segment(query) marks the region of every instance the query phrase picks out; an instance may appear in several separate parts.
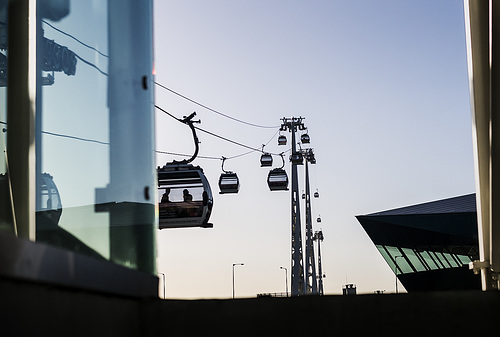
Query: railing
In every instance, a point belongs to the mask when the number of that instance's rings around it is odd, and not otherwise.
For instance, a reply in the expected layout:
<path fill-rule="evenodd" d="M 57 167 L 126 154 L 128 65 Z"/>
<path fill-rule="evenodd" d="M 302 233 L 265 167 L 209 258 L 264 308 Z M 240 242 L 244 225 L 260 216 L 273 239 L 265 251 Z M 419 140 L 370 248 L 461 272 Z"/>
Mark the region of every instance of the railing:
<path fill-rule="evenodd" d="M 257 297 L 290 297 L 291 295 L 290 293 L 282 292 L 278 293 L 267 293 L 257 294 Z"/>

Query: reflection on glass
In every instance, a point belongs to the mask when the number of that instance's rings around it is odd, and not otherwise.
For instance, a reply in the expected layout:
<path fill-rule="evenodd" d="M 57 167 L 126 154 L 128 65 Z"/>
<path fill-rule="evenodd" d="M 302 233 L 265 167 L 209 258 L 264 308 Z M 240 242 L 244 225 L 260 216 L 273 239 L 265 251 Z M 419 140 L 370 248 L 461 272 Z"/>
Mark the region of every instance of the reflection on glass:
<path fill-rule="evenodd" d="M 7 174 L 6 152 L 7 109 L 7 61 L 8 63 L 7 54 L 7 1 L 0 1 L 0 230 L 4 230 L 9 232 L 14 233 L 14 228 L 12 214 L 11 201 L 9 183 L 9 178 Z"/>
<path fill-rule="evenodd" d="M 107 86 L 107 77 L 97 70 L 107 71 L 108 58 L 103 56 L 107 54 L 107 2 L 58 1 L 60 2 L 38 2 L 38 9 L 41 32 L 37 40 L 37 54 L 41 81 L 38 82 L 37 121 L 37 224 L 37 240 L 46 242 L 102 258 L 109 258 L 109 226 L 106 214 L 96 213 L 94 207 L 95 189 L 108 183 L 109 162 L 108 133 L 108 109 L 106 100 Z M 47 218 L 47 201 L 52 202 L 54 189 L 58 191 L 59 216 Z M 51 176 L 49 184 L 46 176 Z"/>
<path fill-rule="evenodd" d="M 151 9 L 147 1 L 142 2 L 120 0 L 96 1 L 61 1 L 38 1 L 37 15 L 40 30 L 37 39 L 37 56 L 39 76 L 37 83 L 36 145 L 37 159 L 37 240 L 52 244 L 141 270 L 154 273 L 154 195 L 150 195 L 155 185 L 154 164 L 154 116 L 152 108 L 153 97 L 150 85 L 152 64 L 151 30 L 147 23 L 151 21 Z"/>

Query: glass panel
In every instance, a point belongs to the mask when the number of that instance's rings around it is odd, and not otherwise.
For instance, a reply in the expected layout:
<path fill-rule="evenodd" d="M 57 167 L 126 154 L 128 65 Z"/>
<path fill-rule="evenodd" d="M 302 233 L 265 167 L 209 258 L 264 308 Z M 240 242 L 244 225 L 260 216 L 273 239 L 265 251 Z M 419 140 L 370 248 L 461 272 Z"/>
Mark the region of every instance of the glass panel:
<path fill-rule="evenodd" d="M 472 263 L 472 259 L 468 256 L 464 255 L 460 255 L 456 254 L 455 256 L 460 260 L 463 265 L 468 265 L 471 261 Z"/>
<path fill-rule="evenodd" d="M 431 270 L 440 269 L 440 268 L 434 261 L 428 251 L 424 251 L 419 253 L 420 255 L 425 261 Z"/>
<path fill-rule="evenodd" d="M 402 248 L 403 251 L 406 256 L 410 261 L 414 269 L 418 272 L 427 270 L 427 269 L 417 256 L 415 254 L 412 249 L 404 248 Z"/>
<path fill-rule="evenodd" d="M 459 265 L 455 260 L 451 254 L 447 253 L 443 253 L 443 255 L 444 255 L 446 259 L 452 267 L 459 267 Z"/>
<path fill-rule="evenodd" d="M 395 265 L 394 262 L 390 256 L 382 245 L 376 245 L 376 247 L 379 251 L 385 260 L 389 265 L 392 271 L 396 270 L 395 269 Z"/>
<path fill-rule="evenodd" d="M 154 273 L 155 186 L 153 97 L 151 88 L 152 76 L 151 13 L 150 2 L 143 2 L 110 0 L 106 1 L 40 1 L 37 10 L 42 33 L 37 38 L 38 69 L 41 80 L 37 82 L 37 109 L 36 134 L 37 158 L 37 240 L 53 244 L 103 259 L 108 259 L 126 266 Z"/>
<path fill-rule="evenodd" d="M 452 266 L 453 267 L 459 267 L 462 265 L 459 262 L 452 254 L 448 253 L 443 253 L 446 258 L 446 260 L 448 260 Z"/>
<path fill-rule="evenodd" d="M 437 257 L 441 263 L 444 267 L 445 268 L 449 268 L 451 267 L 450 263 L 449 263 L 441 252 L 434 252 L 435 256 L 437 256 Z"/>
<path fill-rule="evenodd" d="M 7 5 L 8 1 L 0 1 L 0 230 L 5 230 L 13 233 L 14 231 L 11 208 L 9 183 L 7 173 L 6 154 L 6 144 L 7 136 L 6 132 L 7 124 L 7 60 Z"/>
<path fill-rule="evenodd" d="M 401 273 L 409 273 L 414 272 L 414 271 L 404 257 L 401 257 L 404 255 L 400 250 L 398 247 L 386 246 L 387 249 L 393 260 L 394 260 L 398 267 Z"/>

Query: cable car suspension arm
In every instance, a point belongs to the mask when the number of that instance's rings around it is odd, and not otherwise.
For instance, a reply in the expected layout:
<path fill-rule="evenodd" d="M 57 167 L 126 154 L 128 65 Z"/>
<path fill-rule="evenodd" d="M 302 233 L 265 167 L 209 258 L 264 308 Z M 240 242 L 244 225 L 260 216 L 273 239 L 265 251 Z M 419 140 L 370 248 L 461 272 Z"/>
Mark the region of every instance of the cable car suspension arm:
<path fill-rule="evenodd" d="M 182 161 L 186 163 L 190 163 L 197 157 L 199 150 L 199 140 L 196 134 L 196 132 L 195 128 L 193 124 L 196 123 L 201 123 L 201 121 L 200 120 L 196 121 L 191 120 L 196 114 L 196 112 L 194 112 L 188 116 L 183 118 L 184 119 L 179 119 L 179 121 L 189 126 L 192 132 L 195 146 L 195 151 L 193 155 L 190 159 L 189 159 Z"/>

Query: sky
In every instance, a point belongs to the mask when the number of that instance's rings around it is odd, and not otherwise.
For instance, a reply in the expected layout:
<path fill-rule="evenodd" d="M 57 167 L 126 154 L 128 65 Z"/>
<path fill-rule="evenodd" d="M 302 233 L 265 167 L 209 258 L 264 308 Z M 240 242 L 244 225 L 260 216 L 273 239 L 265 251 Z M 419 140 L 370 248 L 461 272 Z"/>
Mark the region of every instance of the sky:
<path fill-rule="evenodd" d="M 195 111 L 203 129 L 252 148 L 262 148 L 273 153 L 287 151 L 289 146 L 278 146 L 276 133 L 283 117 L 303 117 L 318 162 L 310 167 L 311 190 L 319 190 L 320 197 L 312 202 L 313 218 L 321 217 L 321 223 L 314 222 L 313 231 L 322 230 L 325 237 L 321 247 L 325 294 L 341 294 L 343 284 L 356 284 L 358 293 L 395 292 L 395 276 L 354 216 L 475 192 L 463 4 L 461 0 L 419 1 L 324 0 L 304 1 L 293 0 L 189 1 L 155 0 L 154 5 L 154 37 L 156 81 L 188 98 L 236 119 L 270 128 L 255 127 L 226 118 L 158 86 L 155 95 L 155 103 L 179 118 Z M 193 164 L 202 166 L 214 192 L 213 228 L 164 229 L 158 232 L 158 272 L 166 276 L 166 298 L 228 298 L 232 296 L 232 263 L 245 263 L 235 268 L 235 297 L 253 297 L 261 293 L 285 292 L 286 280 L 290 290 L 291 237 L 290 192 L 270 192 L 266 182 L 269 168 L 260 168 L 260 153 L 248 149 L 199 131 L 200 152 Z M 194 149 L 190 128 L 157 110 L 156 147 L 158 151 L 191 155 Z M 241 185 L 239 194 L 219 194 L 218 183 L 222 156 L 229 158 L 223 168 L 238 173 Z M 185 157 L 157 153 L 158 166 Z M 299 167 L 299 189 L 304 190 L 304 167 Z M 279 157 L 274 157 L 274 167 L 281 166 Z M 290 176 L 290 165 L 287 161 L 285 168 Z"/>

